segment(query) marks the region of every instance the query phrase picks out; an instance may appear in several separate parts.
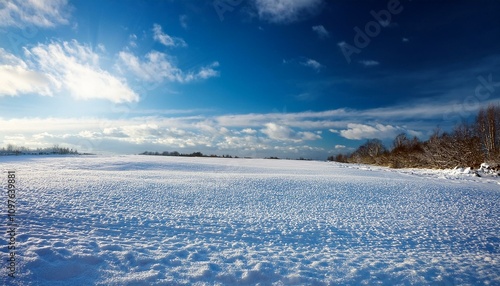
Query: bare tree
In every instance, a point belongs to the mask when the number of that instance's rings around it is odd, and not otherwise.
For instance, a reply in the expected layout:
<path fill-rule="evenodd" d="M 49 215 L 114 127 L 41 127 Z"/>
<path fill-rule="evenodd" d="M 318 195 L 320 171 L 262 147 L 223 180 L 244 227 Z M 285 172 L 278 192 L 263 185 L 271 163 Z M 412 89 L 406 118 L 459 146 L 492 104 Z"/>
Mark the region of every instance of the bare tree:
<path fill-rule="evenodd" d="M 453 158 L 450 158 L 451 160 L 461 166 L 478 167 L 482 162 L 484 158 L 481 150 L 479 137 L 475 134 L 473 126 L 470 125 L 464 122 L 459 125 L 455 127 L 452 137 L 453 151 Z"/>
<path fill-rule="evenodd" d="M 371 164 L 376 163 L 376 158 L 386 152 L 386 149 L 382 143 L 379 139 L 370 139 L 364 144 L 359 147 L 351 156 L 351 161 L 357 163 L 364 163 Z"/>
<path fill-rule="evenodd" d="M 393 150 L 397 152 L 399 150 L 403 149 L 408 145 L 408 141 L 409 141 L 406 134 L 404 133 L 400 133 L 402 134 L 397 135 L 393 142 Z"/>
<path fill-rule="evenodd" d="M 500 153 L 500 105 L 495 105 L 491 104 L 486 108 L 482 108 L 480 109 L 476 118 L 476 131 L 485 154 L 486 159 L 492 160 L 496 158 Z"/>

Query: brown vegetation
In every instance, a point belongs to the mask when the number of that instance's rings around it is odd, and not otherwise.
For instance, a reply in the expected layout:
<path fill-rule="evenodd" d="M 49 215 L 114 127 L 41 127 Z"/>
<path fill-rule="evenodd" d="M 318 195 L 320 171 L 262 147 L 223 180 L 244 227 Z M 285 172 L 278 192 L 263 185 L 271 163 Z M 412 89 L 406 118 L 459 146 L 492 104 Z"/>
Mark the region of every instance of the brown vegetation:
<path fill-rule="evenodd" d="M 451 133 L 442 132 L 437 128 L 427 141 L 421 141 L 416 137 L 410 138 L 404 133 L 400 134 L 394 139 L 391 151 L 386 149 L 380 140 L 376 139 L 369 140 L 350 155 L 329 156 L 328 160 L 333 161 L 382 165 L 397 168 L 452 168 L 456 166 L 478 168 L 483 161 L 495 164 L 500 164 L 500 105 L 491 105 L 485 108 L 481 108 L 472 124 L 463 123 L 456 126 Z"/>

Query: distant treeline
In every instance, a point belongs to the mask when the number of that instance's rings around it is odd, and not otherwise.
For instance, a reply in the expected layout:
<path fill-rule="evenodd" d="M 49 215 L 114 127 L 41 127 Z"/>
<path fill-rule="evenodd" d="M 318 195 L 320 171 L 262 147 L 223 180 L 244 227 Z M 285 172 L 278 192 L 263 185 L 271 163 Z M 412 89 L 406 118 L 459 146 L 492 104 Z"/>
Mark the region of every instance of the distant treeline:
<path fill-rule="evenodd" d="M 456 126 L 453 131 L 449 133 L 436 129 L 427 141 L 421 141 L 416 137 L 409 137 L 406 133 L 399 134 L 393 141 L 391 149 L 386 148 L 379 139 L 370 139 L 351 154 L 340 154 L 328 157 L 328 160 L 349 163 L 359 163 L 381 165 L 396 168 L 452 168 L 457 166 L 464 167 L 478 168 L 482 162 L 486 162 L 496 165 L 500 164 L 500 105 L 491 105 L 480 109 L 473 123 L 462 123 Z"/>
<path fill-rule="evenodd" d="M 220 156 L 216 155 L 206 155 L 200 152 L 195 152 L 188 154 L 180 153 L 176 151 L 170 152 L 166 151 L 162 152 L 157 152 L 145 151 L 145 152 L 138 154 L 141 155 L 147 155 L 162 156 L 191 157 L 203 157 L 224 158 L 239 158 L 238 156 L 224 155 Z"/>
<path fill-rule="evenodd" d="M 212 154 L 210 155 L 206 155 L 200 152 L 195 152 L 187 154 L 180 153 L 176 151 L 172 152 L 165 151 L 163 152 L 157 152 L 146 151 L 144 152 L 139 154 L 139 155 L 143 155 L 164 156 L 169 156 L 190 157 L 200 157 L 221 158 L 241 158 L 237 156 L 227 155 L 223 155 L 221 156 Z M 280 159 L 280 158 L 273 156 L 269 157 L 265 157 L 264 159 Z M 306 159 L 302 157 L 299 158 L 295 160 L 306 160 L 308 161 L 312 159 Z M 252 157 L 244 157 L 244 158 L 248 159 Z M 289 159 L 287 158 L 287 160 L 291 160 Z"/>
<path fill-rule="evenodd" d="M 57 154 L 61 155 L 70 154 L 79 154 L 77 150 L 63 147 L 59 147 L 59 145 L 55 145 L 52 147 L 32 149 L 25 147 L 21 147 L 10 144 L 5 147 L 0 148 L 0 155 L 44 155 Z"/>

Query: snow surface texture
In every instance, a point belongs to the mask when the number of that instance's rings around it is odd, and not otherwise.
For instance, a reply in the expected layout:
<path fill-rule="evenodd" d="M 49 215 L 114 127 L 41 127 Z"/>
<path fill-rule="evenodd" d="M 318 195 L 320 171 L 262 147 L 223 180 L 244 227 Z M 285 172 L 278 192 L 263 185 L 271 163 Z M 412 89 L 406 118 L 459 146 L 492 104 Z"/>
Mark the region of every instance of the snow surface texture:
<path fill-rule="evenodd" d="M 247 159 L 189 158 L 134 156 L 101 157 L 91 156 L 67 157 L 21 157 L 0 158 L 2 189 L 6 182 L 6 171 L 15 169 L 18 180 L 18 270 L 17 279 L 8 278 L 5 266 L 7 252 L 4 222 L 0 244 L 2 263 L 0 273 L 4 284 L 31 285 L 342 285 L 375 284 L 500 285 L 500 186 L 497 179 L 458 175 L 452 172 L 425 170 L 393 170 L 384 168 L 319 162 Z M 2 202 L 2 221 L 6 221 L 5 208 L 6 202 Z"/>

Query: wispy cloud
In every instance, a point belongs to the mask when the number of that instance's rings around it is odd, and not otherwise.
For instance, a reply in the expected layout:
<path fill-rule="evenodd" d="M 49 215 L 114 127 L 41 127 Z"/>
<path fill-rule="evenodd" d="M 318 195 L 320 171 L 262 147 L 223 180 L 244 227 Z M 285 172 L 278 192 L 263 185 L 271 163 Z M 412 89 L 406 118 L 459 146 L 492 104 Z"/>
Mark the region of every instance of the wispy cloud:
<path fill-rule="evenodd" d="M 318 72 L 319 71 L 320 71 L 323 66 L 322 64 L 321 64 L 317 61 L 313 59 L 307 59 L 303 62 L 301 62 L 301 64 L 307 67 L 309 67 L 313 69 Z"/>
<path fill-rule="evenodd" d="M 251 128 L 246 128 L 242 130 L 241 131 L 241 132 L 246 134 L 253 135 L 257 133 L 257 131 Z"/>
<path fill-rule="evenodd" d="M 15 96 L 22 94 L 38 94 L 48 96 L 53 95 L 50 83 L 49 78 L 42 73 L 30 69 L 25 61 L 5 51 L 4 49 L 0 48 L 0 95 Z"/>
<path fill-rule="evenodd" d="M 70 13 L 71 9 L 68 4 L 68 0 L 47 0 L 43 1 L 33 0 L 13 0 L 9 1 L 0 1 L 0 26 L 10 26 L 23 27 L 31 25 L 44 28 L 51 28 L 60 25 L 65 25 L 69 23 Z"/>
<path fill-rule="evenodd" d="M 164 45 L 168 47 L 186 47 L 187 43 L 181 38 L 175 37 L 170 36 L 162 31 L 162 27 L 158 24 L 154 24 L 153 29 L 153 30 L 154 35 L 153 36 L 154 40 L 159 42 Z"/>
<path fill-rule="evenodd" d="M 162 83 L 166 81 L 184 83 L 207 79 L 219 76 L 219 62 L 215 61 L 209 64 L 190 70 L 181 70 L 176 64 L 176 59 L 164 53 L 152 51 L 141 58 L 130 51 L 128 48 L 134 46 L 137 36 L 133 34 L 129 36 L 130 44 L 115 56 L 116 62 L 114 66 L 121 74 L 114 74 L 109 70 L 105 69 L 101 62 L 102 55 L 107 53 L 106 47 L 98 43 L 95 48 L 77 41 L 55 41 L 45 44 L 40 43 L 34 46 L 23 47 L 24 53 L 18 56 L 10 53 L 0 47 L 0 96 L 16 96 L 28 94 L 35 94 L 45 96 L 63 96 L 68 95 L 77 100 L 102 99 L 117 103 L 139 101 L 140 97 L 129 85 L 129 79 L 134 78 L 149 82 Z"/>
<path fill-rule="evenodd" d="M 218 73 L 220 72 L 214 69 L 220 66 L 219 62 L 213 62 L 213 63 L 207 66 L 201 68 L 199 72 L 193 75 L 193 79 L 206 79 L 214 77 L 218 77 L 220 73 Z"/>
<path fill-rule="evenodd" d="M 320 6 L 323 2 L 323 0 L 255 0 L 255 4 L 258 14 L 260 18 L 269 22 L 276 23 L 288 23 L 293 22 L 308 16 L 315 13 Z"/>
<path fill-rule="evenodd" d="M 324 39 L 329 37 L 330 35 L 329 33 L 323 25 L 316 25 L 318 26 L 313 26 L 312 29 L 318 36 L 320 39 Z"/>
<path fill-rule="evenodd" d="M 185 83 L 195 80 L 206 79 L 219 76 L 219 72 L 214 69 L 220 65 L 217 61 L 207 66 L 203 67 L 197 72 L 185 72 L 176 66 L 172 59 L 167 55 L 163 53 L 155 51 L 152 51 L 145 55 L 145 58 L 141 60 L 135 55 L 129 52 L 123 51 L 118 54 L 119 60 L 119 66 L 124 67 L 140 79 L 151 82 L 161 82 L 166 81 Z"/>
<path fill-rule="evenodd" d="M 130 36 L 129 34 L 129 46 L 134 48 L 137 47 L 137 36 L 135 34 L 131 34 Z"/>
<path fill-rule="evenodd" d="M 345 138 L 350 139 L 358 140 L 363 139 L 367 139 L 376 138 L 381 139 L 394 138 L 398 134 L 404 132 L 413 135 L 421 136 L 422 133 L 397 126 L 380 124 L 371 125 L 363 124 L 351 123 L 347 125 L 347 129 L 340 131 L 340 135 Z"/>
<path fill-rule="evenodd" d="M 114 102 L 131 102 L 139 100 L 139 96 L 127 85 L 126 80 L 114 76 L 100 67 L 99 60 L 99 55 L 92 51 L 90 47 L 81 44 L 75 41 L 61 43 L 55 42 L 46 45 L 40 44 L 27 51 L 36 64 L 37 68 L 49 78 L 56 90 L 62 90 L 67 92 L 76 99 L 105 99 Z"/>
<path fill-rule="evenodd" d="M 170 81 L 177 81 L 181 82 L 184 81 L 184 76 L 182 71 L 170 60 L 168 58 L 166 54 L 155 51 L 150 52 L 146 54 L 143 60 L 139 59 L 137 56 L 129 52 L 123 51 L 118 54 L 119 61 L 119 65 L 123 66 L 140 79 L 152 82 L 160 82 L 166 79 Z"/>
<path fill-rule="evenodd" d="M 30 49 L 24 48 L 27 60 L 23 60 L 0 49 L 0 95 L 7 95 L 36 94 L 50 96 L 56 94 L 68 94 L 78 100 L 103 99 L 118 103 L 139 101 L 139 97 L 127 84 L 125 79 L 116 77 L 100 67 L 99 55 L 91 50 L 88 46 L 82 45 L 76 41 L 69 42 L 53 42 L 49 44 L 40 44 Z"/>
<path fill-rule="evenodd" d="M 305 57 L 298 57 L 300 58 L 284 59 L 283 58 L 282 63 L 286 65 L 291 64 L 304 66 L 312 69 L 318 72 L 324 67 L 321 63 L 316 60 Z"/>
<path fill-rule="evenodd" d="M 290 141 L 301 142 L 307 140 L 314 140 L 321 139 L 321 136 L 315 133 L 311 132 L 297 132 L 287 126 L 281 125 L 274 123 L 265 123 L 265 128 L 261 129 L 261 132 L 267 135 L 271 139 L 279 141 Z"/>
<path fill-rule="evenodd" d="M 360 61 L 359 62 L 359 63 L 366 67 L 370 67 L 377 66 L 380 64 L 378 61 L 372 60 L 362 60 Z"/>

